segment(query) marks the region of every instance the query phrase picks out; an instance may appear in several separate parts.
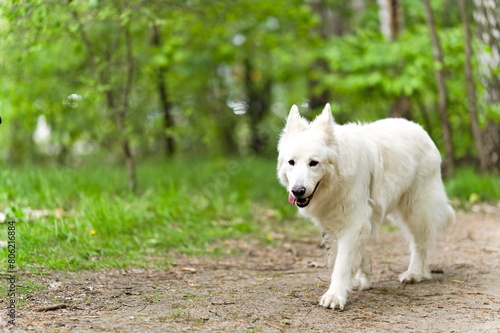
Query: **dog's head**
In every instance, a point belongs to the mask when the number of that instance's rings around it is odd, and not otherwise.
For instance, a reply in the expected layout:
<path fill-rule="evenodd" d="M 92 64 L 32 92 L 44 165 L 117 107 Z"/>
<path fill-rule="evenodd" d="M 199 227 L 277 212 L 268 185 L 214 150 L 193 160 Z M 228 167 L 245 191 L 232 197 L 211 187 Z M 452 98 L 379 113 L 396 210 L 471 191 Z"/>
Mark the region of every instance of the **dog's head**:
<path fill-rule="evenodd" d="M 335 142 L 334 133 L 334 122 L 329 104 L 327 104 L 322 113 L 316 119 L 309 123 L 308 121 L 300 116 L 298 109 L 296 105 L 292 107 L 287 120 L 286 125 L 281 135 L 278 146 L 278 163 L 277 167 L 278 177 L 282 185 L 286 187 L 289 193 L 289 200 L 290 204 L 295 204 L 301 208 L 306 207 L 312 200 L 313 196 L 320 186 L 321 181 L 326 175 L 331 174 L 333 166 L 336 160 L 334 146 Z"/>

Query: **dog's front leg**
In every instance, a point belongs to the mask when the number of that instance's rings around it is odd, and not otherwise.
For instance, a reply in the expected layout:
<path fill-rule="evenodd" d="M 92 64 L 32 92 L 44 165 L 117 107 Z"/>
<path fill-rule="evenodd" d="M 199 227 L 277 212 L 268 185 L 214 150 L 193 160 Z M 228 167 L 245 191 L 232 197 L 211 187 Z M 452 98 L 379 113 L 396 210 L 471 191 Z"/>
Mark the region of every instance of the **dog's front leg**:
<path fill-rule="evenodd" d="M 324 307 L 343 310 L 347 301 L 349 291 L 352 289 L 352 283 L 354 275 L 360 267 L 362 258 L 362 253 L 361 253 L 363 246 L 360 239 L 355 236 L 360 234 L 358 234 L 348 233 L 350 234 L 339 238 L 337 242 L 338 246 L 337 254 L 332 275 L 329 290 L 320 298 L 320 305 Z"/>

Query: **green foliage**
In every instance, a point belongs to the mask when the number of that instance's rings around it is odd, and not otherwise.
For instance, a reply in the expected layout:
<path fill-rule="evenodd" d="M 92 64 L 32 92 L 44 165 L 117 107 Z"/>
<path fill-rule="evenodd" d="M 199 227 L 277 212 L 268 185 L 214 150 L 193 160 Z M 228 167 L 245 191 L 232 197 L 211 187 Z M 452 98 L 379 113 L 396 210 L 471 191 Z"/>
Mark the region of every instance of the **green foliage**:
<path fill-rule="evenodd" d="M 242 64 L 250 58 L 255 71 L 254 80 L 262 82 L 271 79 L 279 83 L 288 84 L 302 80 L 310 62 L 314 60 L 314 39 L 309 31 L 318 21 L 306 3 L 298 0 L 262 1 L 240 0 L 235 3 L 219 1 L 188 2 L 166 1 L 137 2 L 73 1 L 66 5 L 51 0 L 37 6 L 25 3 L 8 2 L 0 13 L 1 46 L 5 51 L 0 58 L 4 70 L 0 78 L 0 94 L 5 122 L 0 137 L 4 143 L 1 148 L 11 161 L 18 162 L 24 159 L 39 160 L 39 152 L 26 137 L 31 137 L 38 116 L 45 115 L 52 130 L 51 143 L 57 146 L 56 153 L 66 163 L 67 152 L 72 152 L 79 142 L 90 142 L 96 147 L 106 150 L 111 147 L 117 150 L 116 142 L 124 134 L 131 140 L 135 151 L 146 154 L 160 150 L 165 130 L 158 97 L 158 71 L 163 71 L 176 125 L 169 132 L 176 140 L 181 149 L 220 152 L 220 148 L 212 143 L 225 141 L 224 134 L 245 126 L 248 117 L 235 115 L 229 102 L 246 102 Z M 125 26 L 130 29 L 132 37 L 133 84 L 130 94 L 125 132 L 120 134 L 105 96 L 109 91 L 114 95 L 115 105 L 119 108 L 124 99 L 126 76 L 126 44 L 124 33 Z M 65 102 L 72 93 L 83 97 L 78 105 L 69 108 Z M 160 45 L 154 45 L 151 40 L 153 27 L 158 27 L 161 38 Z"/>
<path fill-rule="evenodd" d="M 156 154 L 162 147 L 166 130 L 158 94 L 159 72 L 163 73 L 175 123 L 168 131 L 182 150 L 194 153 L 209 151 L 215 153 L 233 152 L 227 142 L 231 136 L 237 143 L 237 152 L 246 151 L 250 135 L 248 115 L 234 114 L 232 104 L 248 102 L 245 80 L 245 66 L 252 66 L 251 79 L 257 87 L 272 82 L 272 112 L 261 121 L 260 130 L 264 132 L 278 124 L 292 103 L 308 104 L 311 80 L 317 81 L 316 92 L 329 91 L 338 122 L 372 120 L 388 116 L 390 108 L 398 98 L 405 97 L 410 101 L 414 120 L 424 125 L 438 144 L 442 145 L 433 72 L 434 66 L 444 66 L 447 73 L 452 130 L 457 133 L 470 133 L 465 93 L 463 37 L 456 6 L 450 7 L 450 2 L 433 3 L 445 58 L 444 64 L 434 64 L 421 2 L 404 3 L 405 31 L 393 42 L 386 41 L 379 32 L 378 6 L 372 2 L 359 12 L 353 11 L 348 1 L 334 0 L 324 2 L 333 10 L 342 14 L 347 34 L 324 39 L 315 31 L 322 23 L 307 1 L 295 0 L 263 1 L 239 0 L 234 2 L 218 1 L 150 1 L 145 3 L 136 1 L 73 1 L 64 6 L 57 1 L 47 1 L 35 6 L 25 3 L 7 2 L 0 12 L 0 45 L 5 52 L 0 57 L 0 97 L 4 122 L 0 131 L 1 149 L 9 161 L 40 160 L 44 154 L 29 141 L 39 115 L 45 115 L 52 130 L 51 143 L 60 162 L 69 163 L 77 161 L 71 155 L 82 142 L 90 143 L 94 150 L 112 151 L 112 157 L 120 156 L 119 138 L 125 135 L 129 138 L 136 153 L 143 155 Z M 126 56 L 125 26 L 130 29 L 132 41 L 133 82 L 129 101 L 125 104 Z M 124 131 L 119 130 L 105 97 L 107 91 L 112 91 L 117 104 L 129 107 Z M 471 138 L 468 134 L 454 137 L 458 160 L 475 155 Z M 484 104 L 479 118 L 484 125 L 486 116 L 499 119 L 497 107 Z M 158 29 L 161 40 L 156 45 L 151 38 L 154 27 Z M 67 102 L 72 93 L 82 97 L 77 104 Z M 277 139 L 270 135 L 268 151 L 272 151 Z M 317 59 L 327 62 L 324 68 L 314 68 Z"/>
<path fill-rule="evenodd" d="M 389 42 L 383 39 L 377 31 L 359 30 L 356 34 L 333 40 L 326 44 L 323 52 L 324 56 L 329 62 L 331 73 L 325 76 L 323 83 L 328 90 L 334 91 L 337 97 L 336 118 L 341 122 L 350 120 L 354 117 L 371 121 L 389 116 L 390 107 L 400 97 L 408 98 L 411 104 L 412 116 L 414 120 L 422 124 L 440 146 L 442 145 L 440 124 L 437 112 L 436 90 L 433 70 L 433 66 L 444 66 L 448 77 L 447 87 L 449 92 L 449 116 L 453 131 L 457 133 L 469 132 L 469 117 L 466 105 L 464 69 L 463 40 L 462 27 L 443 28 L 440 35 L 445 56 L 445 64 L 434 64 L 426 25 L 417 25 L 404 33 L 395 42 Z M 470 135 L 456 135 L 454 144 L 458 159 L 469 156 L 474 149 Z"/>
<path fill-rule="evenodd" d="M 468 167 L 466 168 L 459 169 L 451 179 L 446 180 L 445 185 L 448 193 L 450 197 L 458 199 L 463 203 L 470 203 L 472 204 L 480 202 L 498 202 L 500 199 L 500 176 L 495 174 L 491 175 L 480 175 L 473 169 Z"/>

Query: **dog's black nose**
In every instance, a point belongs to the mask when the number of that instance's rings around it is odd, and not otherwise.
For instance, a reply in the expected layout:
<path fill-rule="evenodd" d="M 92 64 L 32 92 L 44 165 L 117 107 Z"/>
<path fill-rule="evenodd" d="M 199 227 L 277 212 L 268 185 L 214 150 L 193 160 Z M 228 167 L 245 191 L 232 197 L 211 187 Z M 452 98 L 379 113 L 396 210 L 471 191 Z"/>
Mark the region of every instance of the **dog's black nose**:
<path fill-rule="evenodd" d="M 294 196 L 299 197 L 303 196 L 306 192 L 306 188 L 303 186 L 293 186 L 291 192 L 292 192 Z"/>

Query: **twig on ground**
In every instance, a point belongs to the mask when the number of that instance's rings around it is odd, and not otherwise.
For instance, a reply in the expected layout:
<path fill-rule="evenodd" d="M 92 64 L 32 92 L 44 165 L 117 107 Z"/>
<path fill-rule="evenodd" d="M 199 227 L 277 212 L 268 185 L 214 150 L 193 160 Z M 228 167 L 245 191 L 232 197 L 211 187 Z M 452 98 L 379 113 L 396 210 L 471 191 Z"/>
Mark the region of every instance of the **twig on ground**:
<path fill-rule="evenodd" d="M 484 246 L 476 246 L 471 245 L 467 246 L 458 246 L 461 248 L 468 249 L 472 249 L 489 252 L 500 252 L 500 248 Z"/>
<path fill-rule="evenodd" d="M 264 322 L 264 324 L 275 329 L 280 330 L 278 331 L 283 332 L 285 331 L 284 328 L 278 326 L 267 322 Z"/>
<path fill-rule="evenodd" d="M 235 302 L 229 301 L 223 301 L 221 302 L 211 302 L 211 305 L 228 305 L 235 304 Z"/>
<path fill-rule="evenodd" d="M 35 309 L 35 311 L 40 312 L 52 311 L 67 308 L 68 306 L 68 304 L 64 303 L 58 303 L 60 304 L 56 304 L 42 307 Z"/>
<path fill-rule="evenodd" d="M 215 311 L 211 310 L 209 310 L 209 312 L 219 317 L 223 317 Z"/>

